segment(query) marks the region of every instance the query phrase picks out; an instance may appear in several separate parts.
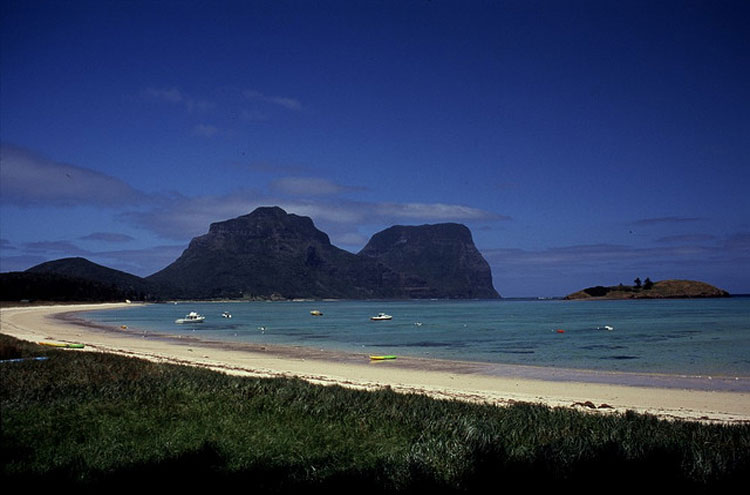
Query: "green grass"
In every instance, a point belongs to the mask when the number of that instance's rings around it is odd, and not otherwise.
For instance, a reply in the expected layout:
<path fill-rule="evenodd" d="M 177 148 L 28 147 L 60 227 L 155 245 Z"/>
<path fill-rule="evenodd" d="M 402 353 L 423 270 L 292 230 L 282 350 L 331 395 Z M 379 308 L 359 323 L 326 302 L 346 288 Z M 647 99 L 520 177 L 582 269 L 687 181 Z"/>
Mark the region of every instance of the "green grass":
<path fill-rule="evenodd" d="M 599 415 L 529 404 L 501 407 L 437 400 L 418 395 L 401 395 L 388 390 L 369 392 L 312 385 L 296 379 L 261 379 L 230 376 L 198 368 L 159 364 L 114 355 L 44 348 L 0 335 L 0 359 L 46 355 L 49 360 L 0 363 L 2 428 L 0 452 L 3 482 L 38 487 L 73 487 L 82 490 L 153 487 L 195 489 L 239 485 L 256 494 L 355 487 L 357 493 L 470 492 L 489 486 L 503 492 L 521 483 L 530 488 L 664 488 L 712 491 L 750 482 L 750 427 L 661 421 L 652 416 L 635 414 Z"/>

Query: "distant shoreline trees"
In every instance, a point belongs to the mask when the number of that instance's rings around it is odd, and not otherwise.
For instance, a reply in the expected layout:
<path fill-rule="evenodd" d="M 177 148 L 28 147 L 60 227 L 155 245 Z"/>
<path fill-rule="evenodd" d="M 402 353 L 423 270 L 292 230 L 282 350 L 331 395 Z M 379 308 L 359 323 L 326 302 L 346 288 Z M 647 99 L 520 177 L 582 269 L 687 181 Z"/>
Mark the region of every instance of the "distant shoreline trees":
<path fill-rule="evenodd" d="M 639 277 L 634 278 L 634 290 L 650 290 L 653 288 L 654 284 L 648 276 L 643 283 Z M 622 283 L 618 286 L 622 289 L 624 287 Z"/>

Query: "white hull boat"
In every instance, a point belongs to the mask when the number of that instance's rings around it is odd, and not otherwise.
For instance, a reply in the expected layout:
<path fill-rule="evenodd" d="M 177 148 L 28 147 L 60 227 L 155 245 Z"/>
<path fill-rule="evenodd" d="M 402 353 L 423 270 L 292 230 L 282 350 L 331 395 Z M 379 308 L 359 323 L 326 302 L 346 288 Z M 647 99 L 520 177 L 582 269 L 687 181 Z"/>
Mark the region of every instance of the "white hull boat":
<path fill-rule="evenodd" d="M 200 315 L 195 312 L 191 312 L 183 318 L 179 318 L 174 322 L 180 324 L 185 323 L 201 323 L 205 320 L 205 316 Z"/>
<path fill-rule="evenodd" d="M 374 321 L 391 320 L 392 316 L 384 313 L 380 313 L 376 316 L 371 316 L 370 319 Z"/>

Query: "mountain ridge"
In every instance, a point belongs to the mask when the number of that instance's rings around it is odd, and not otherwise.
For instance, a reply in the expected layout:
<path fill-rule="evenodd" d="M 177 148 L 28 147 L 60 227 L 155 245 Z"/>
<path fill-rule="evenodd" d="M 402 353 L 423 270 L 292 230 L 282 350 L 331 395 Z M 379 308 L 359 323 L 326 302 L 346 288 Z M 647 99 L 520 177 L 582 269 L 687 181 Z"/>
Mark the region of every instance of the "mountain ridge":
<path fill-rule="evenodd" d="M 116 294 L 132 294 L 134 299 L 157 300 L 166 299 L 261 299 L 325 298 L 346 299 L 501 298 L 492 285 L 492 276 L 489 265 L 473 244 L 470 229 L 460 224 L 440 224 L 416 226 L 394 226 L 375 234 L 360 252 L 355 254 L 332 245 L 327 234 L 316 228 L 311 218 L 288 213 L 276 206 L 259 208 L 248 214 L 211 224 L 207 233 L 193 238 L 180 256 L 164 268 L 146 277 L 140 277 L 99 265 L 82 258 L 66 258 L 43 263 L 20 273 L 27 276 L 44 274 L 87 280 L 112 287 Z M 21 280 L 23 275 L 16 275 L 14 280 Z"/>

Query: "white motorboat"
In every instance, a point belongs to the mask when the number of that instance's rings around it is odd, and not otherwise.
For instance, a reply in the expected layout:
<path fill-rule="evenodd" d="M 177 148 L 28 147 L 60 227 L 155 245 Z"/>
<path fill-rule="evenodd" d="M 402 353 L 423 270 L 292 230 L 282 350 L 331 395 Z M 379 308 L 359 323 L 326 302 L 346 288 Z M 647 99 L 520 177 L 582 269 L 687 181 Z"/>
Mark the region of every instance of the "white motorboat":
<path fill-rule="evenodd" d="M 371 316 L 370 319 L 374 321 L 391 320 L 392 316 L 381 312 L 376 316 Z"/>
<path fill-rule="evenodd" d="M 195 312 L 191 312 L 183 318 L 180 318 L 174 321 L 179 324 L 186 323 L 201 323 L 205 320 L 205 316 L 200 315 Z"/>
<path fill-rule="evenodd" d="M 232 318 L 232 315 L 227 311 L 226 311 L 222 313 L 222 317 L 227 318 Z"/>

